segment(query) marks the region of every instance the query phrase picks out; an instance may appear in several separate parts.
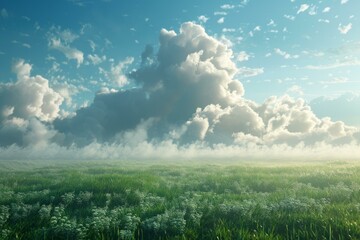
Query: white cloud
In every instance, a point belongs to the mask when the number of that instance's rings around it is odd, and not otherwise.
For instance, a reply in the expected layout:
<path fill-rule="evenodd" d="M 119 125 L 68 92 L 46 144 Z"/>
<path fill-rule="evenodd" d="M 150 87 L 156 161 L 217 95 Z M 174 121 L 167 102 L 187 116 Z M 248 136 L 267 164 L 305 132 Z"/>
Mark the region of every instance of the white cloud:
<path fill-rule="evenodd" d="M 66 81 L 53 81 L 53 87 L 52 87 L 54 90 L 55 91 L 62 96 L 67 106 L 72 107 L 72 99 L 74 95 L 76 95 L 81 92 L 88 91 L 90 91 L 88 89 L 80 85 L 79 86 L 75 86 L 74 84 L 69 83 Z"/>
<path fill-rule="evenodd" d="M 240 2 L 240 6 L 244 7 L 245 6 L 249 3 L 250 0 L 241 0 Z"/>
<path fill-rule="evenodd" d="M 223 44 L 230 48 L 233 46 L 233 42 L 228 38 L 224 35 L 221 35 L 220 38 L 217 39 Z"/>
<path fill-rule="evenodd" d="M 250 59 L 250 55 L 245 52 L 246 51 L 242 51 L 238 53 L 236 59 L 238 62 L 242 62 L 247 61 Z"/>
<path fill-rule="evenodd" d="M 230 32 L 234 32 L 237 31 L 233 28 L 224 28 L 223 27 L 222 32 L 226 33 Z"/>
<path fill-rule="evenodd" d="M 261 31 L 261 27 L 259 26 L 255 26 L 253 30 L 249 32 L 250 37 L 253 37 L 254 36 L 254 32 L 260 32 Z"/>
<path fill-rule="evenodd" d="M 50 48 L 57 50 L 63 53 L 66 57 L 67 58 L 71 60 L 76 60 L 77 64 L 77 68 L 78 67 L 82 64 L 84 60 L 84 56 L 83 52 L 75 48 L 72 48 L 68 46 L 63 44 L 60 39 L 51 38 L 49 44 Z"/>
<path fill-rule="evenodd" d="M 282 51 L 281 49 L 277 48 L 275 48 L 274 51 L 277 55 L 284 57 L 284 59 L 295 59 L 299 58 L 299 55 L 292 55 L 286 52 L 287 51 Z"/>
<path fill-rule="evenodd" d="M 34 77 L 30 76 L 32 66 L 24 62 L 24 60 L 18 60 L 13 66 L 13 71 L 16 73 L 18 81 L 12 85 L 2 85 L 2 90 L 6 90 L 10 97 L 5 101 L 10 101 L 5 105 L 15 107 L 12 116 L 26 119 L 32 116 L 36 117 L 43 121 L 53 121 L 58 115 L 63 98 L 49 86 L 48 80 L 38 75 Z M 3 100 L 1 103 L 4 104 Z"/>
<path fill-rule="evenodd" d="M 60 106 L 63 101 L 63 97 L 49 86 L 48 80 L 39 75 L 35 76 L 30 76 L 32 66 L 24 62 L 24 60 L 18 60 L 13 66 L 13 71 L 17 76 L 17 81 L 14 83 L 0 84 L 0 146 L 8 146 L 13 144 L 17 144 L 21 146 L 32 145 L 42 145 L 54 136 L 55 132 L 41 122 L 51 122 L 59 116 L 60 110 Z"/>
<path fill-rule="evenodd" d="M 20 81 L 33 80 L 26 83 L 37 83 L 35 90 L 28 91 L 30 87 L 26 84 L 26 91 L 15 94 L 27 99 L 23 105 L 33 102 L 34 92 L 41 96 L 46 95 L 41 103 L 47 102 L 45 110 L 34 103 L 29 107 L 22 107 L 20 113 L 15 103 L 21 100 L 17 99 L 10 101 L 4 94 L 0 94 L 1 111 L 4 124 L 0 130 L 1 158 L 14 158 L 14 153 L 18 157 L 39 157 L 40 151 L 31 152 L 34 148 L 20 148 L 10 145 L 27 146 L 30 139 L 36 139 L 38 148 L 43 150 L 43 157 L 66 158 L 115 158 L 119 157 L 136 158 L 150 158 L 161 154 L 161 158 L 170 158 L 180 154 L 182 158 L 191 157 L 209 157 L 216 158 L 245 156 L 257 154 L 261 156 L 287 156 L 310 154 L 327 156 L 335 151 L 343 153 L 352 149 L 359 149 L 360 133 L 356 128 L 347 126 L 344 122 L 334 122 L 327 118 L 320 119 L 303 99 L 295 99 L 286 95 L 281 97 L 271 97 L 261 104 L 244 98 L 244 90 L 241 79 L 263 73 L 264 68 L 237 67 L 234 61 L 236 56 L 228 45 L 217 39 L 208 35 L 203 27 L 191 22 L 183 23 L 179 32 L 164 29 L 160 31 L 158 52 L 151 54 L 144 54 L 153 51 L 144 51 L 143 59 L 152 59 L 127 75 L 137 88 L 118 91 L 103 88 L 95 97 L 93 103 L 76 112 L 74 117 L 54 120 L 59 114 L 59 105 L 63 97 L 47 86 L 48 82 L 39 76 L 30 77 L 31 65 L 22 63 L 15 65 L 14 69 Z M 134 61 L 131 57 L 112 66 L 109 76 L 114 73 L 116 77 L 124 75 L 124 69 Z M 7 85 L 3 85 L 0 91 L 12 92 Z M 344 151 L 339 151 L 338 146 L 343 146 Z M 38 118 L 49 123 L 44 125 Z M 125 82 L 120 79 L 121 85 Z M 29 120 L 33 116 L 35 120 Z"/>
<path fill-rule="evenodd" d="M 308 15 L 312 15 L 312 16 L 317 14 L 317 6 L 313 5 L 314 6 L 311 6 L 308 13 L 310 14 Z"/>
<path fill-rule="evenodd" d="M 218 19 L 217 23 L 221 24 L 224 23 L 225 18 L 223 17 L 222 17 Z"/>
<path fill-rule="evenodd" d="M 236 64 L 232 61 L 233 52 L 224 43 L 206 34 L 204 28 L 193 23 L 183 23 L 179 34 L 163 29 L 160 34 L 160 45 L 155 62 L 145 65 L 139 69 L 130 73 L 129 77 L 133 80 L 135 85 L 141 86 L 141 88 L 110 94 L 101 94 L 96 96 L 93 104 L 86 109 L 78 112 L 74 118 L 58 123 L 57 129 L 69 138 L 65 143 L 75 142 L 79 144 L 90 143 L 94 140 L 94 136 L 100 141 L 111 141 L 115 134 L 134 129 L 141 121 L 152 118 L 156 119 L 148 128 L 159 128 L 149 138 L 165 138 L 175 125 L 180 126 L 186 123 L 198 107 L 204 107 L 214 102 L 226 105 L 236 101 L 243 95 L 243 88 L 241 83 L 233 77 L 237 72 Z M 87 124 L 81 124 L 84 119 L 90 119 Z"/>
<path fill-rule="evenodd" d="M 289 88 L 286 92 L 290 94 L 294 94 L 298 96 L 303 96 L 304 94 L 303 90 L 300 86 L 296 85 L 293 85 L 293 86 Z"/>
<path fill-rule="evenodd" d="M 325 7 L 322 12 L 325 13 L 326 13 L 330 12 L 331 8 L 329 7 Z"/>
<path fill-rule="evenodd" d="M 326 19 L 318 19 L 318 22 L 326 23 L 330 23 L 330 20 Z"/>
<path fill-rule="evenodd" d="M 222 9 L 227 10 L 234 9 L 235 7 L 235 5 L 225 4 L 221 6 Z"/>
<path fill-rule="evenodd" d="M 125 74 L 124 73 L 124 69 L 125 71 L 128 67 L 128 66 L 132 64 L 134 60 L 135 59 L 131 57 L 127 57 L 125 60 L 120 62 L 116 65 L 112 65 L 111 68 L 110 77 L 112 81 L 116 83 L 119 87 L 121 87 L 127 84 L 128 84 L 128 80 Z"/>
<path fill-rule="evenodd" d="M 303 12 L 304 12 L 309 9 L 310 5 L 306 4 L 301 4 L 297 12 L 297 14 L 299 14 Z"/>
<path fill-rule="evenodd" d="M 339 24 L 338 29 L 341 34 L 346 34 L 350 31 L 352 27 L 352 23 L 350 23 L 346 25 Z"/>
<path fill-rule="evenodd" d="M 106 56 L 105 55 L 101 57 L 96 54 L 92 55 L 93 54 L 89 54 L 88 57 L 88 58 L 91 62 L 93 65 L 97 65 L 101 63 L 106 60 Z"/>
<path fill-rule="evenodd" d="M 120 92 L 117 90 L 112 88 L 110 89 L 106 87 L 103 87 L 96 93 L 100 95 L 103 94 L 108 94 Z"/>
<path fill-rule="evenodd" d="M 71 60 L 75 60 L 77 63 L 77 67 L 78 67 L 82 64 L 84 60 L 84 56 L 83 52 L 77 49 L 70 46 L 70 44 L 74 42 L 75 40 L 79 38 L 79 36 L 68 29 L 63 30 L 59 27 L 57 27 L 53 26 L 48 33 L 48 36 L 49 48 L 57 50 L 63 53 L 67 59 Z"/>
<path fill-rule="evenodd" d="M 273 19 L 269 19 L 271 20 L 267 23 L 267 26 L 275 27 L 276 25 Z"/>
<path fill-rule="evenodd" d="M 209 19 L 209 18 L 203 15 L 202 15 L 198 17 L 198 21 L 201 23 L 206 23 Z"/>
<path fill-rule="evenodd" d="M 243 145 L 252 144 L 256 144 L 272 146 L 277 145 L 284 145 L 296 147 L 300 145 L 311 146 L 315 144 L 330 144 L 333 142 L 341 142 L 345 144 L 351 144 L 355 139 L 353 134 L 358 132 L 357 128 L 348 127 L 342 122 L 333 122 L 328 119 L 319 120 L 302 99 L 295 100 L 287 96 L 279 98 L 273 97 L 260 106 L 254 103 L 244 100 L 243 104 L 238 104 L 232 107 L 231 106 L 224 108 L 218 105 L 210 105 L 202 109 L 198 109 L 194 115 L 194 120 L 202 120 L 197 122 L 202 123 L 199 128 L 201 134 L 201 138 L 212 143 L 222 143 L 232 145 L 239 142 Z M 241 140 L 246 140 L 249 142 L 241 142 Z"/>
<path fill-rule="evenodd" d="M 284 15 L 284 19 L 285 18 L 289 20 L 294 21 L 295 20 L 295 16 L 289 15 Z"/>
<path fill-rule="evenodd" d="M 350 0 L 341 0 L 341 4 L 345 4 Z"/>
<path fill-rule="evenodd" d="M 274 97 L 270 98 L 263 104 L 258 104 L 243 98 L 244 90 L 242 85 L 235 77 L 244 78 L 258 75 L 264 72 L 263 68 L 236 67 L 233 61 L 233 53 L 229 47 L 206 33 L 204 28 L 193 23 L 183 23 L 179 34 L 173 31 L 162 30 L 160 34 L 160 45 L 156 61 L 131 73 L 130 76 L 140 88 L 133 90 L 114 93 L 97 95 L 93 103 L 87 109 L 77 113 L 75 117 L 58 125 L 57 129 L 74 141 L 80 144 L 85 142 L 89 143 L 93 141 L 91 136 L 97 136 L 98 141 L 111 141 L 115 136 L 137 136 L 141 143 L 150 143 L 152 138 L 161 141 L 169 141 L 176 144 L 193 144 L 200 141 L 205 144 L 224 144 L 228 146 L 239 144 L 243 146 L 273 146 L 284 145 L 295 147 L 300 145 L 309 146 L 316 144 L 332 144 L 340 141 L 348 143 L 354 140 L 355 129 L 340 123 L 319 119 L 303 99 L 294 99 L 288 96 L 278 98 Z M 288 90 L 292 93 L 302 94 L 302 90 L 297 85 Z M 90 119 L 91 126 L 81 125 L 83 119 Z M 280 50 L 283 56 L 287 54 Z M 148 124 L 142 124 L 149 119 Z M 134 142 L 130 146 L 137 146 Z M 122 117 L 125 112 L 126 118 Z"/>
<path fill-rule="evenodd" d="M 256 26 L 253 30 L 254 31 L 261 31 L 261 27 L 260 26 Z"/>
<path fill-rule="evenodd" d="M 71 43 L 75 41 L 75 40 L 79 38 L 80 37 L 76 34 L 75 34 L 68 29 L 62 30 L 59 28 L 54 28 L 53 26 L 52 30 L 57 32 L 58 36 L 66 43 Z"/>

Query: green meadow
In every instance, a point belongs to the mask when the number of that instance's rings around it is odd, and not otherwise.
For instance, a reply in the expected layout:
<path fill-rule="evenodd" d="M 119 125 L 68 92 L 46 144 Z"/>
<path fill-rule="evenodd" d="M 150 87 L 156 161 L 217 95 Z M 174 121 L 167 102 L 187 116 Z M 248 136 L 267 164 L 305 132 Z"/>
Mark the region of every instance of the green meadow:
<path fill-rule="evenodd" d="M 360 164 L 353 161 L 304 163 L 268 162 L 256 162 L 248 161 L 223 163 L 214 161 L 209 162 L 143 161 L 120 161 L 66 162 L 0 161 L 0 239 L 242 239 L 360 239 Z"/>

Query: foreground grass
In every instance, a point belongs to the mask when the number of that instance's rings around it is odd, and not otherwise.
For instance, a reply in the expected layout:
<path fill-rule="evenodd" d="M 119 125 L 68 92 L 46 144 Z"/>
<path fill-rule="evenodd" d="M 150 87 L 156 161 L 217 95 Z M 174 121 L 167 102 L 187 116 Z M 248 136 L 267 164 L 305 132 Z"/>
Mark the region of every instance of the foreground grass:
<path fill-rule="evenodd" d="M 0 166 L 0 239 L 360 239 L 360 164 L 353 162 L 286 164 L 253 163 L 221 164 L 215 162 L 198 164 L 155 163 L 113 162 L 88 162 L 55 164 L 51 162 L 42 163 L 1 161 Z"/>

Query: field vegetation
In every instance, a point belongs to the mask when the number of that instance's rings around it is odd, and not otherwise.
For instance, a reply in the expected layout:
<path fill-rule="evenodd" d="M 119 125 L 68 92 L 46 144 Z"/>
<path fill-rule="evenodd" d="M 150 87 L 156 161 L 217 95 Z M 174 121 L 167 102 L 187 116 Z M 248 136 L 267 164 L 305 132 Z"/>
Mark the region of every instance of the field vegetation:
<path fill-rule="evenodd" d="M 0 161 L 0 239 L 360 239 L 360 164 L 353 162 L 293 163 L 264 163 L 242 162 L 232 163 L 206 162 L 201 163 L 151 162 L 93 162 L 57 163 L 49 161 L 44 163 L 17 161 Z"/>

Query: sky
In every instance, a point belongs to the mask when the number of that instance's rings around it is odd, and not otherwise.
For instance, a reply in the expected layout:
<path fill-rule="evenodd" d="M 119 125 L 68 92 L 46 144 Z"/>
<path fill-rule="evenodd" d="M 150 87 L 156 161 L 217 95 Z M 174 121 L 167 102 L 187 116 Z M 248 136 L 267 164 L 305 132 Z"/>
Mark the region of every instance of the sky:
<path fill-rule="evenodd" d="M 193 0 L 176 1 L 114 0 L 85 0 L 33 1 L 3 0 L 0 5 L 0 152 L 3 158 L 124 158 L 171 156 L 206 157 L 246 156 L 275 154 L 302 155 L 305 151 L 328 156 L 332 150 L 338 154 L 358 151 L 360 139 L 360 20 L 358 14 L 360 2 L 353 0 L 329 0 L 315 1 L 293 0 L 266 1 L 254 0 L 221 0 L 217 1 Z"/>

